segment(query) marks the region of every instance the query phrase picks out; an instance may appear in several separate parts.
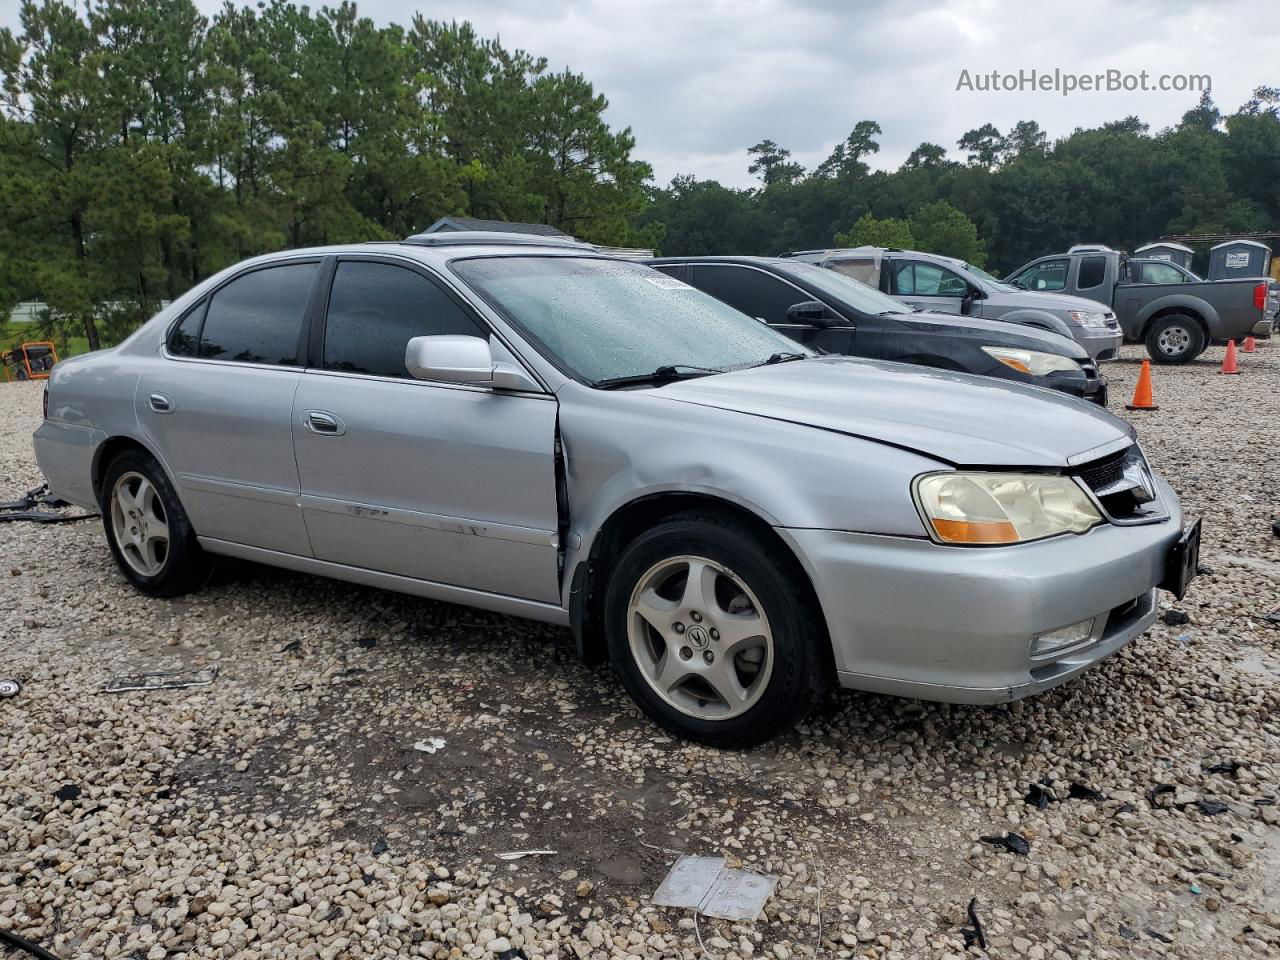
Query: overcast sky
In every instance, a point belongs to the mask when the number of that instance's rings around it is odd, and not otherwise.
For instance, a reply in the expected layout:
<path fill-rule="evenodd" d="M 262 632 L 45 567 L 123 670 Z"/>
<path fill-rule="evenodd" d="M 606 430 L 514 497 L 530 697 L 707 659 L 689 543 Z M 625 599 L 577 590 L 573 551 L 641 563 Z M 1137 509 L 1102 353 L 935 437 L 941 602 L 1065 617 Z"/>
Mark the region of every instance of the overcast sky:
<path fill-rule="evenodd" d="M 1038 71 L 1149 73 L 1153 85 L 1164 74 L 1209 74 L 1219 108 L 1235 110 L 1258 84 L 1280 85 L 1276 57 L 1280 26 L 1260 0 L 1210 3 L 1193 0 L 1080 0 L 1055 4 L 990 0 L 867 0 L 859 3 L 819 0 L 419 0 L 415 7 L 430 18 L 472 20 L 479 32 L 584 74 L 610 101 L 608 118 L 615 127 L 631 126 L 637 139 L 636 157 L 652 163 L 659 184 L 682 172 L 741 186 L 750 185 L 745 148 L 767 137 L 786 147 L 807 168 L 819 163 L 860 119 L 876 120 L 884 130 L 873 165 L 894 168 L 922 141 L 937 142 L 956 154 L 956 140 L 966 131 L 989 121 L 1004 131 L 1020 119 L 1035 119 L 1054 137 L 1136 113 L 1155 130 L 1173 123 L 1198 100 L 1197 92 L 984 92 L 956 90 L 963 73 Z M 360 10 L 380 23 L 411 20 L 413 0 L 362 0 Z M 0 23 L 17 26 L 17 0 L 0 0 Z M 216 11 L 222 0 L 195 0 L 207 14 Z"/>

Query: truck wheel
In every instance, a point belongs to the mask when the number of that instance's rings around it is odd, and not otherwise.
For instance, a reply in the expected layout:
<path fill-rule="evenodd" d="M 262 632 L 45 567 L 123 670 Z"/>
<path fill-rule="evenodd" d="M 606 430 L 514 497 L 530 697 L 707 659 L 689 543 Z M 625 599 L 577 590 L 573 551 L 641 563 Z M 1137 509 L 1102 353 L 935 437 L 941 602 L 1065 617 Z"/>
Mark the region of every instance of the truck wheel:
<path fill-rule="evenodd" d="M 791 728 L 811 711 L 831 685 L 830 645 L 820 612 L 806 602 L 813 594 L 794 560 L 785 550 L 740 522 L 712 515 L 689 513 L 676 516 L 641 535 L 625 549 L 608 581 L 605 598 L 605 629 L 611 660 L 629 694 L 650 718 L 679 736 L 724 749 L 756 745 Z"/>
<path fill-rule="evenodd" d="M 1201 354 L 1207 346 L 1205 334 L 1199 324 L 1191 316 L 1174 314 L 1158 318 L 1148 328 L 1145 341 L 1149 356 L 1156 364 L 1186 364 Z"/>
<path fill-rule="evenodd" d="M 200 546 L 180 501 L 165 472 L 150 455 L 132 450 L 120 454 L 108 465 L 103 478 L 100 504 L 104 528 L 110 549 L 123 574 L 141 592 L 158 597 L 171 597 L 197 590 L 205 581 L 211 568 L 211 559 Z"/>

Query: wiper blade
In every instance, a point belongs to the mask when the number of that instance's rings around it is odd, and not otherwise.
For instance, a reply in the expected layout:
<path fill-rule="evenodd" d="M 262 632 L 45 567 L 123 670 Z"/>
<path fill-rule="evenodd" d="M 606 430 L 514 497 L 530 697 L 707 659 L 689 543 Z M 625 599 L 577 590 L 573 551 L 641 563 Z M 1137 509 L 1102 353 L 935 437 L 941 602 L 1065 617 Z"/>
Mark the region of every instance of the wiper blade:
<path fill-rule="evenodd" d="M 771 355 L 759 365 L 772 365 L 789 361 L 805 359 L 810 356 L 809 354 L 794 352 L 776 352 Z"/>
<path fill-rule="evenodd" d="M 659 383 L 692 378 L 725 372 L 722 369 L 683 364 L 667 364 L 659 367 L 649 373 L 607 378 L 595 382 L 591 385 L 598 389 L 612 389 L 617 387 L 650 383 Z"/>

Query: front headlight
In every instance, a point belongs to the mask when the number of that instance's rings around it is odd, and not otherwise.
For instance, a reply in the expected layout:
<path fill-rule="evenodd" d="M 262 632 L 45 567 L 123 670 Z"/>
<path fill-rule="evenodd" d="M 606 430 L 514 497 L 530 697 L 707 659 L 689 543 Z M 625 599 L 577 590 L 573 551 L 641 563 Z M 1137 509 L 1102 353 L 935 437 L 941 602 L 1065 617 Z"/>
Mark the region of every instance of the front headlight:
<path fill-rule="evenodd" d="M 1079 363 L 1071 358 L 1042 352 L 1003 347 L 985 346 L 981 348 L 985 353 L 1007 366 L 1022 373 L 1034 376 L 1042 376 L 1053 372 L 1079 370 Z"/>
<path fill-rule="evenodd" d="M 1008 544 L 1040 539 L 1066 533 L 1083 533 L 1104 520 L 1085 492 L 1070 478 L 1054 475 L 973 472 L 948 472 L 922 475 L 915 480 L 916 501 L 935 540 L 949 544 Z"/>
<path fill-rule="evenodd" d="M 1067 313 L 1074 321 L 1084 326 L 1095 327 L 1102 327 L 1107 325 L 1107 313 L 1103 312 L 1095 312 L 1071 310 Z"/>

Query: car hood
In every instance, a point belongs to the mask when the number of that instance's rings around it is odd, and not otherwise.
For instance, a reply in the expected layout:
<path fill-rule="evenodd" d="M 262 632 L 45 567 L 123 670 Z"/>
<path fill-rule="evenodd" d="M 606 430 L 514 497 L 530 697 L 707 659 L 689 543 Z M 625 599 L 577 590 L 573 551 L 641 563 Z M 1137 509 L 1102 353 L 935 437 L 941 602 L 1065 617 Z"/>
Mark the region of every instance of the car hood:
<path fill-rule="evenodd" d="M 1084 362 L 1089 358 L 1088 352 L 1074 340 L 1054 332 L 1025 325 L 990 319 L 926 311 L 917 311 L 895 315 L 896 319 L 913 328 L 924 331 L 939 330 L 966 331 L 978 338 L 985 338 L 991 345 L 1010 346 L 1050 353 Z"/>
<path fill-rule="evenodd" d="M 1002 293 L 990 296 L 993 302 L 1006 305 L 1062 311 L 1071 310 L 1090 312 L 1105 312 L 1111 310 L 1109 306 L 1096 300 L 1065 294 L 1047 293 L 1039 291 L 1018 291 L 1013 293 Z"/>
<path fill-rule="evenodd" d="M 695 404 L 793 423 L 872 440 L 914 451 L 959 466 L 1028 467 L 1064 467 L 1092 460 L 1132 443 L 1133 431 L 1128 424 L 1098 407 L 1054 391 L 1005 381 L 902 364 L 843 357 L 821 357 L 675 382 L 652 393 L 677 403 Z"/>

